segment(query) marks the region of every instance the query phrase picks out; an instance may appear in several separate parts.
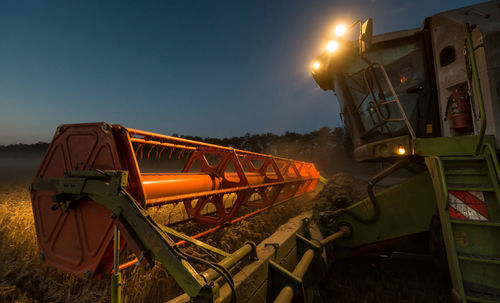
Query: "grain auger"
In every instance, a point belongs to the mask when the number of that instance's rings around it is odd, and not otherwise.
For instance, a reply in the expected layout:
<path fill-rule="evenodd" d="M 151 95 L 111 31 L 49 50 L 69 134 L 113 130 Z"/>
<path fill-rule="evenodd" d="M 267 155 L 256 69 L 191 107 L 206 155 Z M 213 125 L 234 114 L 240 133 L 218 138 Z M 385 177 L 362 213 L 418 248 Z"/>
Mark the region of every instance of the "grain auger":
<path fill-rule="evenodd" d="M 252 252 L 255 246 L 248 243 L 231 255 L 180 233 L 165 225 L 161 225 L 152 219 L 146 209 L 154 207 L 184 205 L 183 215 L 174 215 L 171 224 L 187 220 L 215 226 L 212 230 L 311 191 L 317 185 L 319 174 L 313 164 L 168 136 L 102 123 L 62 125 L 58 128 L 31 187 L 32 204 L 41 259 L 50 265 L 79 277 L 97 277 L 114 269 L 114 286 L 119 285 L 119 253 L 127 246 L 138 258 L 127 263 L 151 266 L 155 260 L 162 264 L 190 297 L 209 297 L 213 295 L 213 286 L 208 286 L 207 277 L 223 276 L 227 278 L 224 268 Z M 222 265 L 206 264 L 211 268 L 206 276 L 199 275 L 188 262 L 190 258 L 178 248 L 185 241 L 190 242 L 223 256 Z M 184 241 L 175 243 L 170 236 Z M 119 298 L 119 294 L 113 293 L 112 298 Z"/>

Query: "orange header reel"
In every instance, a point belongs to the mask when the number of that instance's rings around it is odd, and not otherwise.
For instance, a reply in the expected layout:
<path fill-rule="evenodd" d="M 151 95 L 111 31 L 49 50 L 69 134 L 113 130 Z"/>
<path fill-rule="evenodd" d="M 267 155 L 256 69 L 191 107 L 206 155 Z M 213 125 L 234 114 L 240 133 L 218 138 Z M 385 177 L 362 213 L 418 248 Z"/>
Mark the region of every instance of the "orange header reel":
<path fill-rule="evenodd" d="M 319 174 L 313 164 L 168 136 L 102 123 L 63 125 L 59 126 L 34 180 L 62 178 L 65 172 L 75 170 L 119 170 L 128 172 L 127 192 L 145 208 L 174 203 L 182 203 L 190 219 L 206 224 L 219 225 L 233 220 L 242 206 L 264 208 L 278 202 L 298 196 L 314 189 L 319 179 Z M 87 276 L 109 270 L 112 266 L 112 250 L 113 222 L 110 210 L 94 201 L 84 197 L 77 202 L 77 206 L 67 211 L 58 210 L 59 205 L 54 200 L 55 191 L 36 189 L 32 191 L 32 201 L 39 246 L 42 258 L 52 265 L 79 276 Z M 140 159 L 154 159 L 160 161 L 151 169 L 141 169 Z M 172 168 L 163 167 L 161 160 L 166 158 L 175 163 Z"/>

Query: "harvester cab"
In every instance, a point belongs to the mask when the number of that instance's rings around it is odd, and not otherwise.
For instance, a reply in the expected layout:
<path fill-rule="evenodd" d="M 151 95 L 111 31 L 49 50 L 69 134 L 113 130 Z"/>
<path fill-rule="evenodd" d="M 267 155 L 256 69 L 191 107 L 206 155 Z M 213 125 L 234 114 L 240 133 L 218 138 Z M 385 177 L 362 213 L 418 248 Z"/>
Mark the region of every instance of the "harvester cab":
<path fill-rule="evenodd" d="M 349 42 L 342 38 L 348 28 L 339 26 L 322 54 L 312 64 L 312 76 L 321 89 L 334 91 L 340 105 L 345 126 L 353 139 L 355 159 L 359 162 L 372 161 L 394 162 L 371 180 L 370 184 L 377 182 L 397 169 L 413 165 L 419 167 L 415 176 L 378 194 L 371 193 L 368 205 L 356 204 L 345 211 L 351 214 L 348 221 L 353 228 L 353 237 L 342 244 L 353 246 L 392 237 L 398 233 L 388 229 L 403 228 L 405 234 L 428 230 L 432 216 L 439 214 L 455 296 L 462 301 L 487 302 L 500 300 L 500 198 L 498 152 L 500 129 L 500 74 L 498 52 L 500 29 L 500 1 L 492 1 L 437 14 L 426 19 L 420 28 L 371 36 L 371 20 L 367 21 L 360 28 L 359 41 Z M 371 231 L 365 228 L 366 223 L 352 215 L 355 209 L 373 208 Z M 337 213 L 336 220 L 341 221 L 348 215 Z M 423 197 L 423 192 L 430 192 L 433 196 Z M 406 221 L 402 226 L 399 217 L 404 217 Z M 422 228 L 423 221 L 428 227 Z"/>
<path fill-rule="evenodd" d="M 322 89 L 334 91 L 340 104 L 345 123 L 352 137 L 355 147 L 354 154 L 357 161 L 366 161 L 397 157 L 399 145 L 405 145 L 408 154 L 418 155 L 425 153 L 427 145 L 425 138 L 456 138 L 450 142 L 471 140 L 472 136 L 496 135 L 499 130 L 500 107 L 495 101 L 498 97 L 496 80 L 498 76 L 495 67 L 498 60 L 494 56 L 496 51 L 495 42 L 499 29 L 497 18 L 498 10 L 496 1 L 438 14 L 425 20 L 421 28 L 388 33 L 371 37 L 371 19 L 364 23 L 360 30 L 359 40 L 354 42 L 344 41 L 341 36 L 329 42 L 324 53 L 317 57 L 313 64 L 312 75 Z M 343 30 L 336 30 L 337 35 L 344 34 Z"/>

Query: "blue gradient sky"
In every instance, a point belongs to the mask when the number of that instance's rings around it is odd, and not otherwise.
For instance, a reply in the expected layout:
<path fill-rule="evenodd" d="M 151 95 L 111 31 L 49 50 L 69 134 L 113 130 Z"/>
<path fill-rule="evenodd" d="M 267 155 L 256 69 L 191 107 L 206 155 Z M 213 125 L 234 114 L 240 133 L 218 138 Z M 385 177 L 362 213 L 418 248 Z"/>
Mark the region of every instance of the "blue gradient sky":
<path fill-rule="evenodd" d="M 419 27 L 425 17 L 446 10 L 482 1 L 398 1 L 394 0 L 324 1 L 189 1 L 6 1 L 0 0 L 0 144 L 27 143 L 50 140 L 58 124 L 66 123 L 106 121 L 136 128 L 168 134 L 176 133 L 199 136 L 224 137 L 266 132 L 282 133 L 286 131 L 307 132 L 325 125 L 333 128 L 341 125 L 338 106 L 332 93 L 322 91 L 315 85 L 309 70 L 312 59 L 319 54 L 333 27 L 338 22 L 374 17 L 374 33 Z"/>

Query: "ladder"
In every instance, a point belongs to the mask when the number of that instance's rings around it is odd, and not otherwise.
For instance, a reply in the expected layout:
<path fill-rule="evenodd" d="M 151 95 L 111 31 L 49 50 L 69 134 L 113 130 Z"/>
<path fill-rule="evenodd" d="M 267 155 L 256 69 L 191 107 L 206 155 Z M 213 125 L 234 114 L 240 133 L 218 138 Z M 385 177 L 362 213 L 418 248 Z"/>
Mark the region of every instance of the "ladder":
<path fill-rule="evenodd" d="M 437 200 L 439 214 L 446 250 L 454 294 L 463 302 L 500 302 L 500 188 L 499 177 L 500 169 L 495 151 L 489 144 L 484 144 L 479 155 L 469 156 L 426 157 L 426 163 L 432 178 Z"/>

